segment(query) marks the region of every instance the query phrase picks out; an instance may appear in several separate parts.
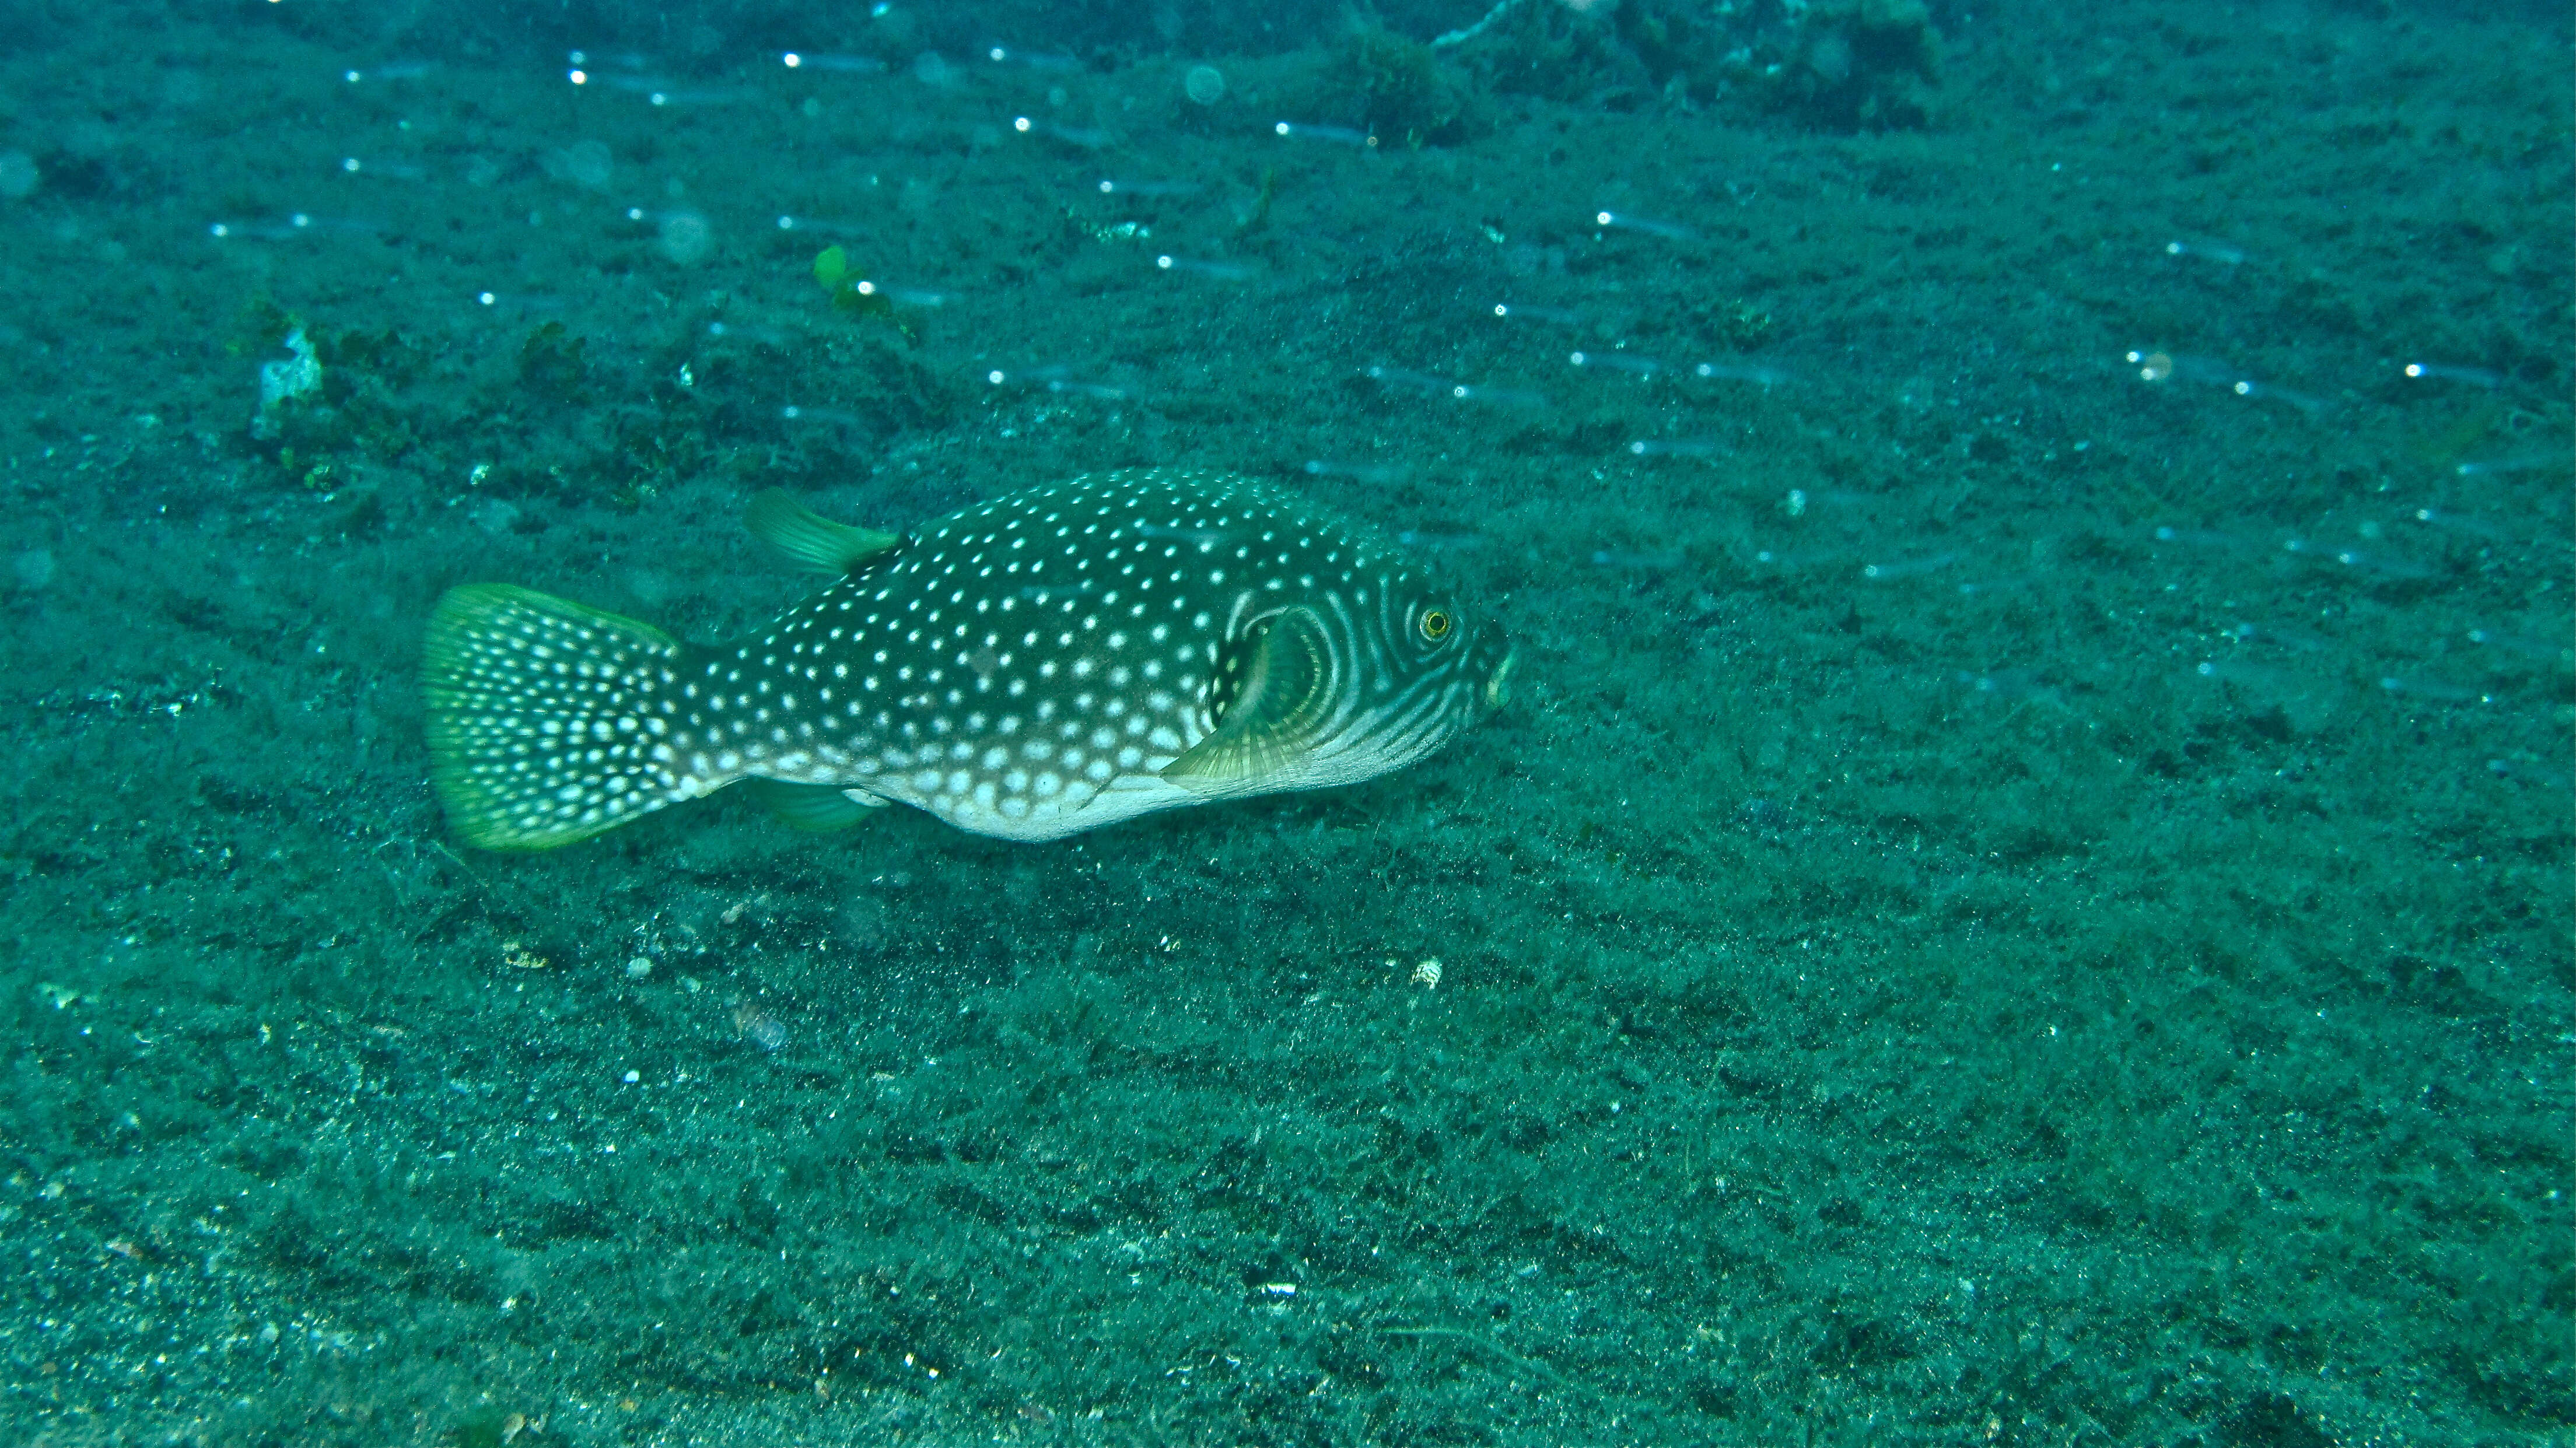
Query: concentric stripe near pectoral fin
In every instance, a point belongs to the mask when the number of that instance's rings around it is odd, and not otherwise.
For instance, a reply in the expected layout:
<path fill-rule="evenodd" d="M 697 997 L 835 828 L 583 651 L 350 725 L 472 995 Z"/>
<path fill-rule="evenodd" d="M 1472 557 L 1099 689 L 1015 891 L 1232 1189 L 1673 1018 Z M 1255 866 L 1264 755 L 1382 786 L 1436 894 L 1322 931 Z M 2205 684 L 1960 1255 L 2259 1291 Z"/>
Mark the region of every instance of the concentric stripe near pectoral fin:
<path fill-rule="evenodd" d="M 1298 606 L 1273 617 L 1241 646 L 1247 650 L 1242 688 L 1208 736 L 1161 770 L 1161 778 L 1199 794 L 1215 797 L 1263 792 L 1293 776 L 1318 745 L 1333 713 L 1334 667 L 1329 637 L 1316 612 Z"/>

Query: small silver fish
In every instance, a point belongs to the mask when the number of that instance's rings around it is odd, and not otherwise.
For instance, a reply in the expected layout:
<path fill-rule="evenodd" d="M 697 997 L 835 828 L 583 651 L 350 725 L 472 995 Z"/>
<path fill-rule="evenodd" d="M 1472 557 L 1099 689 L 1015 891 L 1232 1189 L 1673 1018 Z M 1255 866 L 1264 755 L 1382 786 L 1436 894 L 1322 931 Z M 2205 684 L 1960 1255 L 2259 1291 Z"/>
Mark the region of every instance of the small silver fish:
<path fill-rule="evenodd" d="M 459 832 L 486 849 L 541 849 L 571 843 L 664 807 L 749 779 L 774 811 L 802 828 L 840 828 L 891 802 L 911 804 L 971 833 L 1043 842 L 1164 809 L 1363 781 L 1424 759 L 1502 703 L 1514 653 L 1504 633 L 1395 548 L 1255 480 L 1159 468 L 1088 476 L 974 505 L 899 537 L 826 521 L 774 489 L 751 500 L 745 520 L 755 535 L 836 581 L 736 643 L 693 647 L 636 621 L 506 584 L 462 585 L 440 599 L 427 626 L 424 690 L 433 782 Z"/>

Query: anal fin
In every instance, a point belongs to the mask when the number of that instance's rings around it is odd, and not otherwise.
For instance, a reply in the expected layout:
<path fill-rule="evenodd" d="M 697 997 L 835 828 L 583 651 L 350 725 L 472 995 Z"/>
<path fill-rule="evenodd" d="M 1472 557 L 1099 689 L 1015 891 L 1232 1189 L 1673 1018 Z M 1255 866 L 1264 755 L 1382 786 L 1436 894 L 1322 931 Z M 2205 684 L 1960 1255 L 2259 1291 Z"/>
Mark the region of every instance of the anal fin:
<path fill-rule="evenodd" d="M 850 828 L 864 821 L 889 802 L 860 790 L 830 785 L 810 785 L 756 778 L 747 781 L 747 786 L 759 802 L 789 827 L 810 832 L 830 832 Z"/>

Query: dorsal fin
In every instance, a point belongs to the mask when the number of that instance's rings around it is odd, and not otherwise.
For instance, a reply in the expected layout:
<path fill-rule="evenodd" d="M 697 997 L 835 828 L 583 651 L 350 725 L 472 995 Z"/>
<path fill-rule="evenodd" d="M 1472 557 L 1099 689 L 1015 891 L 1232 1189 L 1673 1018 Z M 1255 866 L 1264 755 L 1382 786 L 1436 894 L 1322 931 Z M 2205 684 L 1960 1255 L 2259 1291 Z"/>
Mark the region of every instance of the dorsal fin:
<path fill-rule="evenodd" d="M 743 522 L 753 536 L 775 548 L 806 570 L 837 576 L 853 572 L 901 543 L 900 535 L 882 533 L 832 521 L 812 511 L 782 489 L 770 488 L 755 494 L 746 505 Z"/>
<path fill-rule="evenodd" d="M 1295 606 L 1272 618 L 1251 645 L 1242 688 L 1209 735 L 1160 771 L 1162 778 L 1202 795 L 1220 797 L 1272 789 L 1314 748 L 1319 730 L 1330 714 L 1333 674 L 1328 641 L 1321 621 L 1311 609 Z"/>

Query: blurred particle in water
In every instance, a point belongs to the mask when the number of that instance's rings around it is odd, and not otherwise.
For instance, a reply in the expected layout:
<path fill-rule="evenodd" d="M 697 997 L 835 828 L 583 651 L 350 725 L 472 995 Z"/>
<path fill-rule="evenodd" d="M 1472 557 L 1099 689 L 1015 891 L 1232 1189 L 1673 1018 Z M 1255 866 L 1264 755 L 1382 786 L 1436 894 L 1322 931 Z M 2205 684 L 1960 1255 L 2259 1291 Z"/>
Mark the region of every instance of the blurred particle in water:
<path fill-rule="evenodd" d="M 990 46 L 985 53 L 985 59 L 996 65 L 1017 66 L 1041 72 L 1067 72 L 1080 70 L 1083 64 L 1074 56 L 1052 53 L 1027 51 L 1005 46 Z"/>
<path fill-rule="evenodd" d="M 0 154 L 0 196 L 13 200 L 26 198 L 36 190 L 42 178 L 36 163 L 28 153 L 18 150 L 11 150 Z"/>
<path fill-rule="evenodd" d="M 1576 367 L 1601 367 L 1643 377 L 1651 377 L 1661 370 L 1661 364 L 1652 358 L 1617 352 L 1596 351 L 1575 351 L 1569 354 L 1569 363 Z"/>
<path fill-rule="evenodd" d="M 1370 484 L 1389 484 L 1401 481 L 1411 472 L 1405 464 L 1348 463 L 1317 459 L 1301 463 L 1301 470 L 1310 476 L 1339 476 Z M 1405 541 L 1411 546 L 1413 540 L 1408 537 Z"/>
<path fill-rule="evenodd" d="M 1190 100 L 1201 106 L 1211 106 L 1223 99 L 1227 88 L 1223 74 L 1212 66 L 1200 65 L 1190 69 L 1184 77 L 1184 90 Z"/>
<path fill-rule="evenodd" d="M 1301 123 L 1282 120 L 1276 123 L 1274 129 L 1276 134 L 1284 138 L 1317 140 L 1341 144 L 1374 146 L 1376 140 L 1366 132 L 1338 125 Z"/>
<path fill-rule="evenodd" d="M 783 1045 L 788 1031 L 781 1021 L 755 1003 L 746 1001 L 734 1008 L 732 1018 L 738 1037 L 766 1053 L 774 1053 Z"/>
<path fill-rule="evenodd" d="M 1155 258 L 1157 270 L 1196 275 L 1219 281 L 1245 281 L 1253 278 L 1258 274 L 1255 268 L 1229 262 L 1192 258 L 1163 254 Z"/>
<path fill-rule="evenodd" d="M 2456 475 L 2464 477 L 2504 474 L 2553 467 L 2564 468 L 2568 457 L 2563 451 L 2523 455 L 2511 458 L 2460 462 L 2454 469 Z"/>
<path fill-rule="evenodd" d="M 2246 251 L 2230 243 L 2207 239 L 2177 239 L 2168 242 L 2164 249 L 2169 256 L 2197 258 L 2231 268 L 2242 265 L 2247 259 Z"/>
<path fill-rule="evenodd" d="M 1687 242 L 1697 240 L 1697 234 L 1687 227 L 1674 222 L 1641 217 L 1626 213 L 1604 210 L 1594 213 L 1594 225 L 1601 230 L 1630 230 L 1672 241 Z"/>
<path fill-rule="evenodd" d="M 1104 179 L 1097 184 L 1101 194 L 1131 196 L 1146 199 L 1154 199 L 1191 196 L 1205 188 L 1194 182 L 1128 182 L 1111 179 Z"/>
<path fill-rule="evenodd" d="M 2410 362 L 2403 367 L 2403 375 L 2409 378 L 2452 381 L 2488 390 L 2496 390 L 2504 380 L 2501 374 L 2485 368 L 2452 364 L 2424 362 Z"/>
<path fill-rule="evenodd" d="M 1656 572 L 1687 566 L 1688 556 L 1676 550 L 1641 551 L 1635 550 L 1601 549 L 1592 553 L 1590 559 L 1593 566 L 1610 570 Z"/>
<path fill-rule="evenodd" d="M 1790 373 L 1758 363 L 1718 361 L 1696 363 L 1691 373 L 1698 378 L 1744 382 L 1768 388 L 1796 381 Z"/>
<path fill-rule="evenodd" d="M 823 71 L 850 74 L 880 74 L 887 69 L 884 61 L 874 56 L 854 54 L 796 52 L 782 52 L 781 61 L 789 69 L 808 68 Z"/>
<path fill-rule="evenodd" d="M 612 178 L 614 169 L 613 156 L 605 143 L 593 139 L 581 141 L 549 156 L 544 164 L 548 174 L 592 190 L 606 190 Z"/>
<path fill-rule="evenodd" d="M 54 580 L 56 573 L 56 560 L 48 549 L 36 548 L 19 553 L 13 560 L 11 574 L 13 582 L 18 590 L 33 593 L 47 588 Z"/>
<path fill-rule="evenodd" d="M 1894 562 L 1866 564 L 1861 571 L 1863 578 L 1876 581 L 1890 581 L 1918 576 L 1943 569 L 1957 561 L 1958 555 L 1954 552 Z"/>
<path fill-rule="evenodd" d="M 692 266 L 703 260 L 712 248 L 713 238 L 712 229 L 704 217 L 691 211 L 665 213 L 660 219 L 658 229 L 658 248 L 667 260 L 681 266 Z"/>

